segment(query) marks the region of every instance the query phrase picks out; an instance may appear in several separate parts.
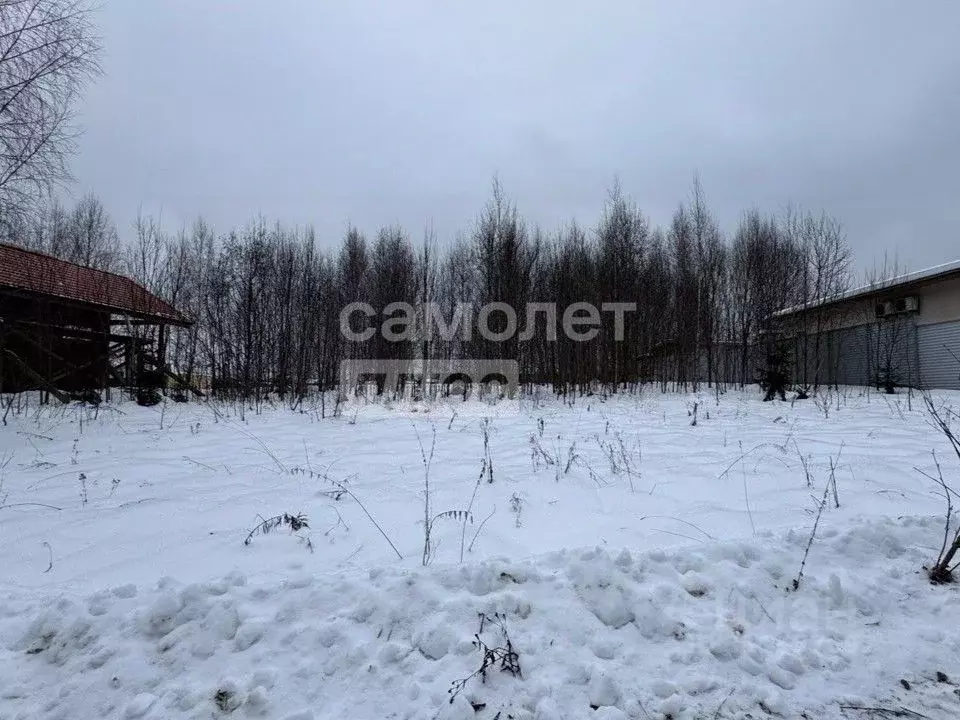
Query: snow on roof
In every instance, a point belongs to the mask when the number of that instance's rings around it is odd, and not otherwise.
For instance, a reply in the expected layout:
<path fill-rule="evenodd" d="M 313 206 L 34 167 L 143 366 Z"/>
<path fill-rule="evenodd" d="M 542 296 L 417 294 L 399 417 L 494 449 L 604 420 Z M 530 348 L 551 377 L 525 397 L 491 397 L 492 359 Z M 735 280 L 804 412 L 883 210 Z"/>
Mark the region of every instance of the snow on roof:
<path fill-rule="evenodd" d="M 777 317 L 787 316 L 801 311 L 856 298 L 899 286 L 936 278 L 960 271 L 960 259 L 927 268 L 906 273 L 870 283 L 830 296 L 782 309 L 773 314 Z"/>

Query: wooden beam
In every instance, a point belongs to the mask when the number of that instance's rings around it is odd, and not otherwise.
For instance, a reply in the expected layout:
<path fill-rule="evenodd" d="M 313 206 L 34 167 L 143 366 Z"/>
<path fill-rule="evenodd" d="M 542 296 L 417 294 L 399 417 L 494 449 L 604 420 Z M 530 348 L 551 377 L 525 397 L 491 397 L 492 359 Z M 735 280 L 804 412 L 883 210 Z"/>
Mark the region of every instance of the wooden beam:
<path fill-rule="evenodd" d="M 149 325 L 164 323 L 181 327 L 188 327 L 194 324 L 192 320 L 186 319 L 182 320 L 161 315 L 154 315 L 147 313 L 141 313 L 111 305 L 84 301 L 22 288 L 0 287 L 0 294 L 3 294 L 35 301 L 40 301 L 116 315 L 125 315 L 136 319 L 137 323 Z"/>
<path fill-rule="evenodd" d="M 69 402 L 69 396 L 58 389 L 30 367 L 18 356 L 11 350 L 4 348 L 4 353 L 9 357 L 29 376 L 35 380 L 38 384 L 56 397 L 61 402 L 65 404 Z"/>
<path fill-rule="evenodd" d="M 74 337 L 86 339 L 95 339 L 99 340 L 105 338 L 112 342 L 124 342 L 131 337 L 126 335 L 105 334 L 104 332 L 85 328 L 78 328 L 27 320 L 17 319 L 10 319 L 6 321 L 12 326 L 26 326 L 34 328 L 41 328 L 49 330 L 64 337 Z"/>
<path fill-rule="evenodd" d="M 120 325 L 124 326 L 128 325 L 135 326 L 155 326 L 163 324 L 171 324 L 175 325 L 178 324 L 167 319 L 159 320 L 151 320 L 133 319 L 128 321 L 125 319 L 120 320 L 111 320 L 110 325 Z"/>
<path fill-rule="evenodd" d="M 29 335 L 13 329 L 11 332 L 31 344 L 42 352 L 56 360 L 64 365 L 75 369 L 76 367 L 73 363 L 61 357 L 56 353 L 44 346 L 34 338 Z M 100 358 L 106 360 L 106 356 L 100 356 Z"/>
<path fill-rule="evenodd" d="M 186 388 L 193 392 L 197 397 L 205 397 L 204 393 L 192 384 L 187 382 L 179 376 L 175 374 L 170 370 L 165 367 L 161 370 L 166 376 L 172 379 L 179 384 L 181 388 Z"/>
<path fill-rule="evenodd" d="M 49 379 L 51 382 L 55 382 L 73 373 L 84 369 L 98 363 L 104 363 L 102 364 L 110 368 L 109 357 L 101 355 L 80 365 L 74 365 L 61 371 Z M 62 360 L 65 364 L 70 365 L 68 361 Z"/>

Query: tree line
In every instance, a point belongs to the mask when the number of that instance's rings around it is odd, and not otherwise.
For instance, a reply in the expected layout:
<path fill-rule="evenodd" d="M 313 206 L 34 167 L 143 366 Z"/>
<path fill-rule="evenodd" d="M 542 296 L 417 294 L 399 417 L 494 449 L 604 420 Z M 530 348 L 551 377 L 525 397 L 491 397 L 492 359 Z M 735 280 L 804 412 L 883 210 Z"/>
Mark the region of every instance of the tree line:
<path fill-rule="evenodd" d="M 462 358 L 516 360 L 522 385 L 549 385 L 559 394 L 588 392 L 600 385 L 614 392 L 646 381 L 688 389 L 753 382 L 762 358 L 758 353 L 775 311 L 842 292 L 849 282 L 850 253 L 840 224 L 827 215 L 792 210 L 776 215 L 749 208 L 730 235 L 722 231 L 697 180 L 666 226 L 654 226 L 618 184 L 613 185 L 593 226 L 571 222 L 550 233 L 527 222 L 497 180 L 470 230 L 447 242 L 429 230 L 416 239 L 401 226 L 382 227 L 371 238 L 351 226 L 337 249 L 325 252 L 312 228 L 292 228 L 258 219 L 241 228 L 218 234 L 202 220 L 171 235 L 150 218 L 140 217 L 132 240 L 124 244 L 96 196 L 83 197 L 71 210 L 56 204 L 12 226 L 8 240 L 82 264 L 128 274 L 195 320 L 191 328 L 175 329 L 167 342 L 167 362 L 178 374 L 222 397 L 262 399 L 271 393 L 296 405 L 316 390 L 337 387 L 341 361 L 359 358 L 428 359 L 432 366 L 453 367 Z M 498 341 L 472 334 L 427 332 L 426 307 L 448 327 L 494 302 L 515 308 L 521 330 Z M 554 303 L 559 314 L 575 304 L 635 303 L 635 312 L 601 314 L 595 338 L 579 341 L 558 330 L 547 313 L 525 311 Z M 349 341 L 341 329 L 341 310 L 352 303 L 368 303 L 378 315 L 366 321 L 377 331 L 362 342 Z M 381 324 L 402 319 L 398 304 L 418 310 L 416 329 L 399 341 L 386 339 Z M 503 331 L 504 313 L 491 313 L 485 318 L 491 331 Z M 802 352 L 817 352 L 820 334 L 812 333 Z M 803 384 L 820 383 L 816 370 Z"/>
<path fill-rule="evenodd" d="M 168 363 L 177 373 L 224 396 L 260 398 L 271 392 L 297 403 L 314 390 L 335 387 L 342 361 L 359 358 L 424 359 L 448 368 L 464 357 L 516 361 L 522 383 L 551 384 L 557 393 L 586 392 L 599 383 L 612 390 L 647 381 L 692 388 L 753 381 L 758 347 L 777 309 L 840 293 L 848 284 L 850 255 L 840 224 L 826 215 L 792 211 L 776 215 L 748 209 L 730 234 L 721 231 L 698 182 L 667 224 L 655 227 L 617 183 L 611 190 L 594 225 L 571 222 L 550 233 L 526 221 L 497 181 L 472 227 L 456 238 L 414 237 L 403 227 L 382 227 L 372 237 L 350 227 L 337 251 L 324 250 L 311 228 L 291 228 L 257 219 L 242 228 L 219 234 L 201 220 L 175 234 L 166 233 L 153 218 L 140 217 L 132 240 L 123 243 L 98 198 L 86 195 L 72 209 L 48 202 L 54 188 L 70 180 L 68 161 L 75 148 L 77 99 L 100 71 L 101 44 L 93 21 L 97 4 L 90 0 L 0 0 L 0 239 L 34 248 L 83 265 L 127 273 L 194 319 L 192 327 L 174 330 L 166 345 Z M 358 301 L 376 309 L 378 322 L 399 322 L 406 306 L 418 309 L 422 320 L 432 306 L 446 323 L 465 310 L 473 318 L 493 303 L 505 304 L 527 323 L 527 309 L 552 302 L 560 314 L 583 303 L 596 308 L 612 303 L 635 304 L 635 310 L 620 316 L 603 313 L 596 337 L 580 341 L 558 330 L 542 312 L 536 326 L 497 340 L 473 336 L 439 337 L 421 328 L 398 343 L 378 333 L 361 343 L 347 341 L 340 326 L 340 309 Z M 806 360 L 819 352 L 820 332 L 814 332 L 800 343 L 803 384 L 819 384 L 820 363 Z M 510 321 L 500 312 L 485 316 L 494 332 Z M 820 330 L 825 317 L 814 311 L 815 330 Z"/>

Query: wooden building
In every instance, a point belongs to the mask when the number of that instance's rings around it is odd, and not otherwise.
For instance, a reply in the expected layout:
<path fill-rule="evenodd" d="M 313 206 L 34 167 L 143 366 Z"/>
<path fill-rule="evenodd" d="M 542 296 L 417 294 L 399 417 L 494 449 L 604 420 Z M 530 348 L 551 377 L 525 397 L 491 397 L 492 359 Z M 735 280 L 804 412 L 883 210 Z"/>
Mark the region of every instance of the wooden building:
<path fill-rule="evenodd" d="M 170 326 L 190 326 L 191 321 L 169 304 L 129 278 L 114 273 L 83 267 L 48 255 L 0 243 L 0 392 L 40 390 L 66 402 L 76 393 L 121 386 L 141 389 L 166 385 L 166 378 L 175 376 L 165 363 L 166 343 Z"/>

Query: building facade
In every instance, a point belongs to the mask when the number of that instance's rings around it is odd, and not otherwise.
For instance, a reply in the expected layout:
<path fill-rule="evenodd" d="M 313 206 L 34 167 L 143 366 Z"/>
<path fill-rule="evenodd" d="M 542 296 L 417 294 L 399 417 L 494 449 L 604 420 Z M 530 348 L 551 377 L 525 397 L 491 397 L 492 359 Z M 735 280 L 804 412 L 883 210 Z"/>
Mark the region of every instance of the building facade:
<path fill-rule="evenodd" d="M 165 350 L 168 328 L 190 326 L 191 321 L 169 304 L 128 277 L 82 266 L 8 244 L 0 244 L 0 393 L 41 390 L 65 402 L 79 391 L 97 391 L 114 386 L 159 387 L 173 374 L 166 365 Z"/>
<path fill-rule="evenodd" d="M 785 350 L 795 383 L 807 387 L 823 385 L 868 385 L 883 389 L 902 387 L 960 389 L 960 262 L 955 262 L 868 285 L 827 300 L 784 310 L 776 314 L 773 325 L 779 341 Z"/>

